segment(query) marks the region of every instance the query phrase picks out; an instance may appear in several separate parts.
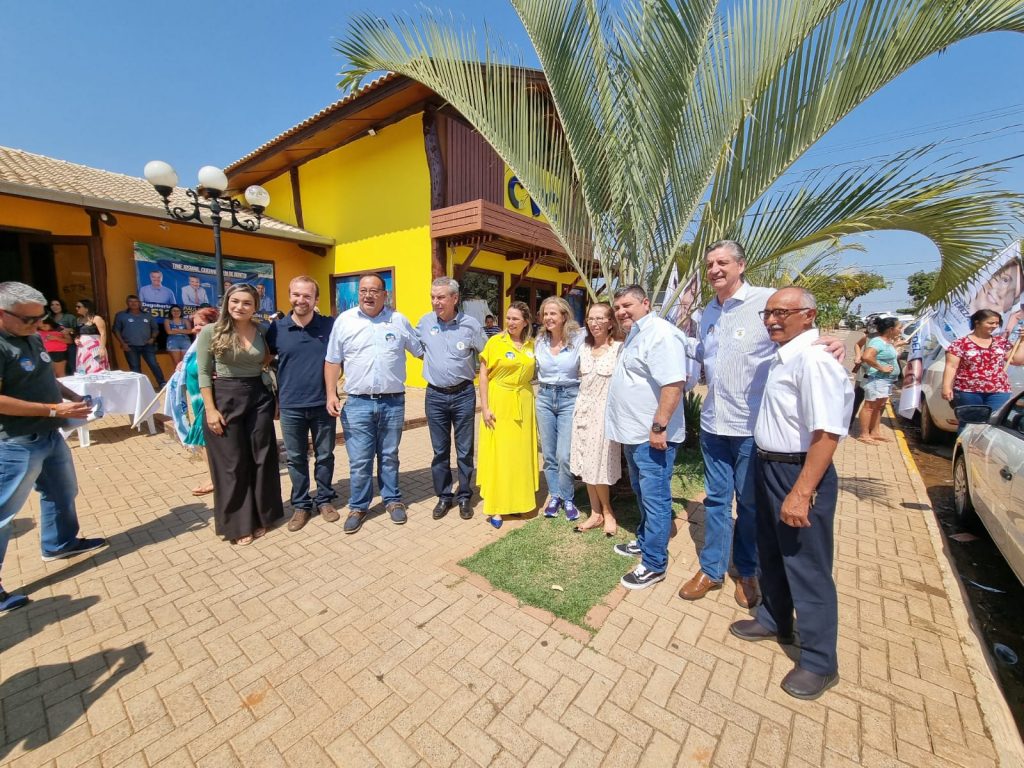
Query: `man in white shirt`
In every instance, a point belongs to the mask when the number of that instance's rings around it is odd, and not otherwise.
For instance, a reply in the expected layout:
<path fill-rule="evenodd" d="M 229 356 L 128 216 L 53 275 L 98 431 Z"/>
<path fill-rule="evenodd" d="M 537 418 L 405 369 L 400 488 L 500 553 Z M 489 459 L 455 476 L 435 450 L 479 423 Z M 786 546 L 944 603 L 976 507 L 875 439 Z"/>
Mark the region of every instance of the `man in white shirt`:
<path fill-rule="evenodd" d="M 393 523 L 400 525 L 408 521 L 399 486 L 399 448 L 404 422 L 405 404 L 406 350 L 417 357 L 422 356 L 422 347 L 409 321 L 402 315 L 387 306 L 387 293 L 383 279 L 376 274 L 367 274 L 359 280 L 358 306 L 343 312 L 336 320 L 328 342 L 324 370 L 328 412 L 333 416 L 341 416 L 350 466 L 350 485 L 349 512 L 343 531 L 349 535 L 359 530 L 367 514 L 373 495 L 373 462 L 377 456 L 377 474 L 380 494 Z M 340 407 L 336 384 L 343 365 L 345 370 L 345 390 L 348 395 L 344 407 Z"/>
<path fill-rule="evenodd" d="M 626 589 L 643 589 L 664 579 L 668 563 L 667 549 L 672 521 L 671 480 L 676 450 L 685 437 L 684 413 L 679 406 L 686 378 L 686 360 L 685 337 L 674 325 L 652 314 L 649 300 L 641 287 L 633 285 L 615 291 L 613 305 L 616 315 L 627 334 L 609 388 L 605 425 L 607 438 L 622 444 L 640 513 L 636 541 L 614 546 L 619 555 L 641 557 L 641 562 L 620 580 Z"/>
<path fill-rule="evenodd" d="M 700 570 L 678 591 L 681 598 L 693 601 L 722 586 L 731 559 L 736 571 L 734 600 L 743 608 L 755 607 L 760 599 L 756 577 L 758 564 L 754 481 L 756 462 L 753 434 L 769 368 L 776 350 L 759 315 L 776 289 L 750 285 L 744 278 L 746 259 L 741 243 L 724 239 L 705 248 L 706 278 L 716 294 L 701 313 L 695 356 L 704 366 L 708 389 L 702 405 L 700 439 L 705 471 L 705 526 L 703 544 L 699 553 Z M 844 345 L 834 338 L 822 339 L 831 353 L 842 359 Z M 733 522 L 734 498 L 736 509 L 735 526 Z"/>
<path fill-rule="evenodd" d="M 789 287 L 772 294 L 764 311 L 764 324 L 772 341 L 779 345 L 769 371 L 754 434 L 757 451 L 757 525 L 762 601 L 755 618 L 732 623 L 731 634 L 749 641 L 775 639 L 782 644 L 793 643 L 794 618 L 800 637 L 800 657 L 795 667 L 782 679 L 782 689 L 795 698 L 815 699 L 838 681 L 837 641 L 838 627 L 837 594 L 832 574 L 833 556 L 833 527 L 839 483 L 832 459 L 841 437 L 846 437 L 854 393 L 845 369 L 823 346 L 815 345 L 819 332 L 814 328 L 816 301 L 805 289 Z"/>

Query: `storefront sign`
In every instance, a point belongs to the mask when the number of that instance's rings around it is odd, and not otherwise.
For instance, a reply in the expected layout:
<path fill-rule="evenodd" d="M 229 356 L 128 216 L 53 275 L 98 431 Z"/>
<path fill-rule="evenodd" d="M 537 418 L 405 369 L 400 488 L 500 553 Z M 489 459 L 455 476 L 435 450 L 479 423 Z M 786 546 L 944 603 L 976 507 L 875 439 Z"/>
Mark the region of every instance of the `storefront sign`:
<path fill-rule="evenodd" d="M 503 196 L 505 208 L 529 217 L 538 221 L 547 222 L 539 207 L 531 197 L 511 169 L 506 166 L 505 171 L 504 192 Z"/>
<path fill-rule="evenodd" d="M 211 255 L 174 249 L 137 242 L 134 247 L 138 292 L 143 307 L 155 316 L 166 317 L 169 307 L 176 304 L 183 307 L 187 315 L 203 304 L 218 306 L 222 288 L 241 282 L 255 286 L 261 297 L 257 315 L 263 320 L 276 311 L 276 295 L 273 263 L 236 259 L 223 259 L 224 287 L 217 286 L 215 258 Z"/>

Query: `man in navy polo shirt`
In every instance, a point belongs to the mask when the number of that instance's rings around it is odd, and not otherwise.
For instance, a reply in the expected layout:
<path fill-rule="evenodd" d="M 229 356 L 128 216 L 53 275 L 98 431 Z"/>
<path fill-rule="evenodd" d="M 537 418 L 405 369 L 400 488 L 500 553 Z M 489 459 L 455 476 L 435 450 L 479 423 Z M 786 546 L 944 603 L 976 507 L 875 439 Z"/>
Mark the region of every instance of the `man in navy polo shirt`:
<path fill-rule="evenodd" d="M 313 311 L 320 292 L 317 282 L 309 276 L 300 276 L 291 280 L 289 287 L 291 314 L 270 324 L 266 337 L 271 352 L 277 355 L 277 371 L 281 428 L 287 456 L 288 470 L 292 485 L 291 500 L 293 515 L 287 527 L 289 531 L 299 531 L 310 519 L 314 505 L 326 522 L 335 522 L 341 517 L 331 502 L 337 496 L 332 486 L 335 461 L 336 421 L 326 410 L 326 386 L 322 372 L 328 342 L 335 320 Z M 308 456 L 309 438 L 312 434 L 315 455 L 314 478 L 317 485 L 315 495 L 311 495 Z"/>

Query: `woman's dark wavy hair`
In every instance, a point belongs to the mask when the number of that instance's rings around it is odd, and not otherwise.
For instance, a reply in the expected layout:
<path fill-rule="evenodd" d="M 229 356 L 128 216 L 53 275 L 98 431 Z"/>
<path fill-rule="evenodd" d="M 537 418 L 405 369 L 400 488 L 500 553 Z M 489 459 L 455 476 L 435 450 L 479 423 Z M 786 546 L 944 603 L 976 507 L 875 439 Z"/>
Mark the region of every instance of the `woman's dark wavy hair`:
<path fill-rule="evenodd" d="M 897 325 L 898 325 L 898 319 L 893 317 L 886 317 L 884 318 L 877 319 L 875 323 L 878 335 L 883 335 Z"/>
<path fill-rule="evenodd" d="M 977 325 L 987 320 L 995 318 L 1002 324 L 1002 316 L 997 312 L 991 309 L 979 309 L 970 316 L 969 323 L 970 329 L 973 330 L 977 327 Z"/>

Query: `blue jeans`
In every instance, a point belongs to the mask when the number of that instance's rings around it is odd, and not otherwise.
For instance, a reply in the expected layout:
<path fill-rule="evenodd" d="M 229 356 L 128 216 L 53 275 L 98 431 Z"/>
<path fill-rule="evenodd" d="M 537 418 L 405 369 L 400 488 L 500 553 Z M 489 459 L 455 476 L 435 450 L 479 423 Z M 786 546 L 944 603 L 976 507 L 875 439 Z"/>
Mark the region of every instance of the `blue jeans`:
<path fill-rule="evenodd" d="M 673 516 L 672 511 L 671 481 L 676 451 L 679 444 L 669 442 L 665 451 L 653 449 L 648 441 L 638 445 L 622 445 L 629 471 L 631 484 L 637 499 L 640 515 L 640 521 L 636 530 L 636 541 L 641 550 L 641 562 L 648 570 L 661 573 L 666 570 L 668 563 L 667 550 Z"/>
<path fill-rule="evenodd" d="M 373 496 L 373 464 L 376 456 L 378 489 L 385 504 L 402 501 L 399 486 L 399 448 L 404 424 L 405 394 L 383 395 L 378 399 L 349 395 L 342 410 L 341 418 L 350 465 L 350 495 L 348 507 L 352 510 L 367 511 Z"/>
<path fill-rule="evenodd" d="M 43 554 L 56 554 L 77 541 L 79 530 L 75 501 L 78 490 L 77 480 L 71 452 L 57 430 L 0 440 L 0 567 L 8 545 L 14 517 L 24 505 L 33 487 L 41 494 L 40 543 Z"/>
<path fill-rule="evenodd" d="M 145 345 L 129 345 L 125 351 L 126 358 L 131 371 L 137 373 L 141 373 L 141 361 L 144 359 L 147 365 L 152 372 L 158 384 L 157 389 L 161 389 L 165 386 L 165 381 L 163 373 L 156 359 L 156 352 L 154 343 Z"/>
<path fill-rule="evenodd" d="M 334 452 L 336 441 L 336 419 L 328 413 L 324 405 L 305 408 L 280 408 L 280 424 L 287 457 L 288 470 L 292 485 L 290 502 L 293 508 L 308 510 L 330 501 L 337 496 L 332 486 L 335 463 Z M 314 452 L 314 478 L 317 486 L 314 498 L 310 494 L 310 480 L 308 456 L 309 438 L 312 433 Z"/>
<path fill-rule="evenodd" d="M 570 456 L 573 414 L 579 390 L 579 385 L 559 386 L 541 384 L 536 397 L 536 411 L 538 432 L 540 437 L 544 472 L 550 496 L 571 501 L 574 496 L 573 476 L 570 470 Z"/>
<path fill-rule="evenodd" d="M 721 436 L 701 431 L 700 442 L 703 455 L 706 493 L 704 543 L 699 555 L 701 569 L 712 581 L 721 582 L 727 571 L 731 553 L 738 575 L 744 578 L 757 575 L 757 530 L 755 482 L 757 457 L 752 436 Z M 736 522 L 733 526 L 733 512 L 734 496 L 736 501 Z"/>
<path fill-rule="evenodd" d="M 965 405 L 986 405 L 990 407 L 993 413 L 997 410 L 1009 400 L 1011 393 L 1007 392 L 988 393 L 972 392 L 968 392 L 954 389 L 952 405 L 954 412 L 957 407 Z M 959 423 L 957 430 L 957 435 L 963 431 L 964 425 Z"/>
<path fill-rule="evenodd" d="M 459 480 L 457 496 L 459 501 L 471 500 L 474 465 L 474 424 L 476 400 L 476 390 L 471 384 L 458 393 L 447 394 L 428 387 L 425 394 L 425 411 L 434 455 L 431 464 L 431 470 L 434 492 L 440 499 L 450 502 L 453 498 L 453 477 L 450 459 L 453 432 Z"/>

